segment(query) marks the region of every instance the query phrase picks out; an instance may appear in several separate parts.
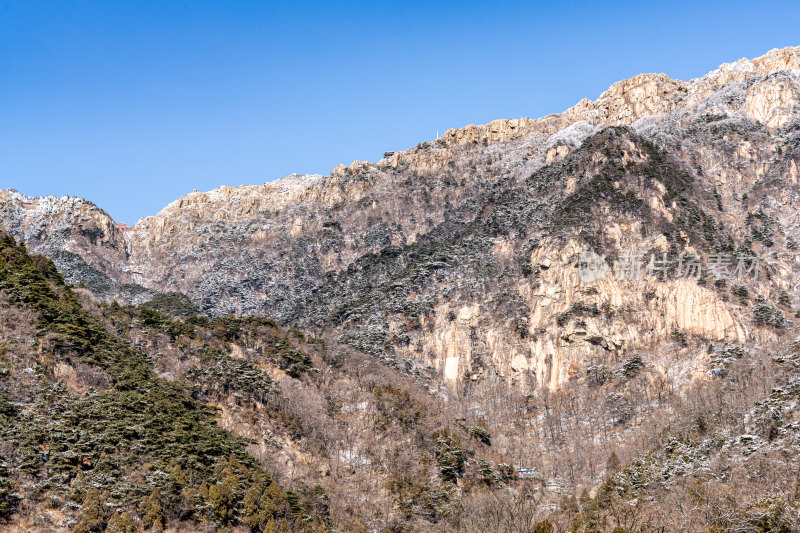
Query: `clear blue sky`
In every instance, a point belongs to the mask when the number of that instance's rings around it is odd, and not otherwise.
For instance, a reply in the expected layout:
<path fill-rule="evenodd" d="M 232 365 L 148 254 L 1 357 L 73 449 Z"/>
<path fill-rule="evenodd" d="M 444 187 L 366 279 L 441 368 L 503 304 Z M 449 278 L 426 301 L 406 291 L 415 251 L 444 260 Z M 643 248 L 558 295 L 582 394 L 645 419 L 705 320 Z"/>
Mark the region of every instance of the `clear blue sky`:
<path fill-rule="evenodd" d="M 227 0 L 214 1 L 124 0 L 71 1 L 0 0 L 0 187 L 13 187 L 28 195 L 69 194 L 92 200 L 120 221 L 132 223 L 191 190 L 269 181 L 292 172 L 327 174 L 336 164 L 379 159 L 383 151 L 407 148 L 446 129 L 500 118 L 535 117 L 567 108 L 586 96 L 593 100 L 613 82 L 641 72 L 662 72 L 683 79 L 699 76 L 726 61 L 761 55 L 769 49 L 800 44 L 800 2 L 470 2 L 276 3 Z"/>

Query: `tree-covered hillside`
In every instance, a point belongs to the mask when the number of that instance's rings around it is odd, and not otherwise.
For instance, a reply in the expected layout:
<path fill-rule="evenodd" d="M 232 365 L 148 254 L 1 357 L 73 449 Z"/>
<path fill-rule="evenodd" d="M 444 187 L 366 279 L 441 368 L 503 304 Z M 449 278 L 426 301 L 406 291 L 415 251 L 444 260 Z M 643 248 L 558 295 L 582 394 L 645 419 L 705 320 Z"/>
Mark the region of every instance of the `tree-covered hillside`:
<path fill-rule="evenodd" d="M 158 532 L 167 524 L 186 523 L 189 529 L 243 524 L 255 531 L 314 531 L 324 529 L 324 516 L 311 516 L 299 494 L 282 492 L 245 448 L 247 443 L 217 426 L 213 409 L 192 398 L 192 391 L 182 384 L 157 378 L 149 368 L 147 355 L 109 331 L 101 319 L 82 307 L 74 291 L 66 285 L 50 261 L 40 256 L 31 256 L 7 235 L 0 240 L 0 438 L 0 519 L 28 509 L 37 509 L 34 527 L 71 528 L 76 532 L 129 531 L 132 523 Z M 256 382 L 259 389 L 269 385 L 267 376 Z"/>

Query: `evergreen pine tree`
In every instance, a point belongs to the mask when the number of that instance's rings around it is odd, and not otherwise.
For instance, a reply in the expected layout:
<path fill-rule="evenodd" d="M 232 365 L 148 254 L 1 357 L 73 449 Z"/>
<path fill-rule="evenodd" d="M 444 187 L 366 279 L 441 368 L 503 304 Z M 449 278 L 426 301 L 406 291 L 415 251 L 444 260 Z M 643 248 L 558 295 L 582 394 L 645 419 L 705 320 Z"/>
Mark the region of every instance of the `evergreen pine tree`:
<path fill-rule="evenodd" d="M 158 487 L 154 487 L 150 494 L 143 502 L 141 508 L 142 518 L 141 522 L 144 527 L 150 527 L 154 524 L 156 520 L 163 520 L 163 509 L 161 503 L 161 496 Z"/>
<path fill-rule="evenodd" d="M 96 489 L 92 488 L 86 492 L 83 499 L 79 521 L 73 529 L 73 533 L 92 533 L 101 531 L 104 521 L 102 510 L 102 505 L 100 492 Z"/>
<path fill-rule="evenodd" d="M 620 461 L 616 453 L 612 451 L 607 460 L 606 469 L 606 475 L 610 475 L 614 473 L 620 465 Z"/>
<path fill-rule="evenodd" d="M 0 463 L 0 520 L 12 514 L 16 507 L 19 498 L 13 488 L 11 481 L 10 482 L 8 471 L 5 463 Z"/>
<path fill-rule="evenodd" d="M 587 510 L 591 502 L 591 498 L 586 488 L 581 491 L 579 502 L 580 502 L 580 507 L 583 511 Z"/>
<path fill-rule="evenodd" d="M 109 521 L 104 533 L 137 533 L 137 527 L 135 521 L 128 512 L 117 512 Z"/>

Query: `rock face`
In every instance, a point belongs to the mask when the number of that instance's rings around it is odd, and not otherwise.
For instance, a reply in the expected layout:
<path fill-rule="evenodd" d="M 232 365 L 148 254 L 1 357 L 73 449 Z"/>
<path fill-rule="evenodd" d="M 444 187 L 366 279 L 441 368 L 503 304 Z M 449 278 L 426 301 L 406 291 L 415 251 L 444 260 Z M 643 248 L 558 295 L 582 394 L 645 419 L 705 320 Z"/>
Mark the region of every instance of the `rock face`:
<path fill-rule="evenodd" d="M 433 143 L 423 143 L 374 163 L 358 161 L 337 167 L 329 176 L 290 176 L 259 186 L 226 187 L 186 195 L 125 231 L 89 202 L 72 198 L 28 198 L 12 191 L 0 191 L 0 226 L 54 260 L 70 282 L 81 282 L 110 298 L 141 299 L 158 290 L 187 293 L 208 315 L 264 313 L 286 324 L 337 330 L 342 342 L 415 371 L 433 371 L 458 390 L 495 382 L 555 388 L 595 365 L 615 366 L 641 353 L 688 382 L 714 369 L 705 347 L 710 343 L 771 343 L 783 330 L 753 319 L 755 302 L 777 306 L 790 325 L 797 303 L 800 188 L 797 184 L 800 159 L 800 47 L 772 51 L 761 58 L 726 64 L 700 78 L 682 82 L 661 74 L 642 74 L 615 84 L 595 101 L 584 100 L 561 114 L 535 119 L 502 120 L 450 130 Z M 620 279 L 614 272 L 633 254 L 647 262 L 662 257 L 671 267 L 636 280 Z M 587 282 L 580 276 L 579 259 L 588 250 L 600 258 L 608 272 Z M 729 258 L 731 279 L 717 279 L 706 272 L 723 255 Z M 681 278 L 684 257 L 697 256 L 705 275 Z M 760 257 L 757 271 L 735 273 L 743 258 Z"/>
<path fill-rule="evenodd" d="M 120 297 L 126 292 L 122 287 L 133 282 L 134 275 L 129 262 L 131 245 L 125 230 L 118 226 L 108 214 L 90 202 L 74 197 L 58 197 L 29 198 L 13 190 L 0 190 L 0 225 L 16 238 L 25 242 L 29 248 L 50 258 L 69 281 L 75 284 L 83 283 L 90 286 L 99 293 Z M 140 287 L 134 288 L 131 284 L 128 293 L 145 297 L 149 292 Z"/>

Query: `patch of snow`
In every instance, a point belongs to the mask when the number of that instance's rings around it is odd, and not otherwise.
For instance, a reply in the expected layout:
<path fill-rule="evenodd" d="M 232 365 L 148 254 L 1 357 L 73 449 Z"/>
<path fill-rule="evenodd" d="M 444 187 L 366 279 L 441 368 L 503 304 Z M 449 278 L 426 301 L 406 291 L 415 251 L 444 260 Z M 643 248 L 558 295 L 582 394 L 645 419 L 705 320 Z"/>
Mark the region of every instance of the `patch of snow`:
<path fill-rule="evenodd" d="M 731 63 L 722 64 L 720 68 L 725 68 L 728 72 L 747 73 L 755 71 L 755 66 L 752 61 L 746 58 L 743 58 Z"/>
<path fill-rule="evenodd" d="M 572 124 L 550 136 L 546 144 L 546 149 L 561 144 L 569 144 L 576 148 L 580 147 L 585 139 L 600 130 L 600 127 L 596 126 L 585 120 L 581 120 Z"/>
<path fill-rule="evenodd" d="M 316 174 L 298 174 L 294 173 L 270 182 L 266 182 L 264 186 L 278 187 L 279 189 L 304 187 L 307 188 L 316 184 L 322 180 L 323 176 Z"/>

